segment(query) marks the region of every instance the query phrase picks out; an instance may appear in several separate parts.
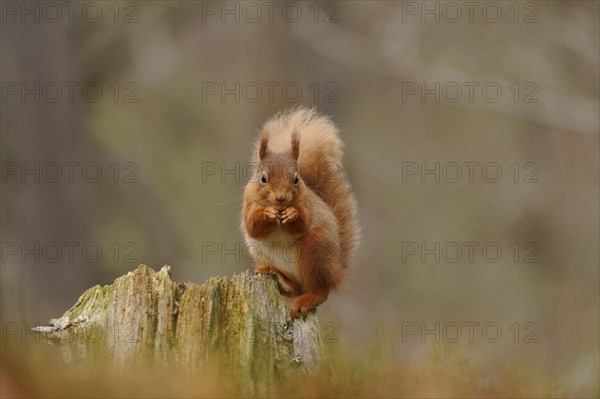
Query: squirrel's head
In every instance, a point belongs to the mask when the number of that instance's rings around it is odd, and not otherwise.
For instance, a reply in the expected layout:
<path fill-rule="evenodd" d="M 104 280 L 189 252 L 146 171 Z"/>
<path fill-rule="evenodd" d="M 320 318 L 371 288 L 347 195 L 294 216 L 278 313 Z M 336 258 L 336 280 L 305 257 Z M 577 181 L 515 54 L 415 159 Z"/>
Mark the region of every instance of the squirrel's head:
<path fill-rule="evenodd" d="M 257 171 L 256 177 L 259 197 L 261 201 L 271 206 L 282 209 L 293 205 L 297 200 L 299 196 L 304 189 L 304 184 L 298 173 L 297 166 L 297 162 L 299 155 L 299 137 L 298 133 L 293 133 L 291 137 L 291 146 L 289 150 L 282 152 L 275 152 L 270 150 L 269 145 L 269 134 L 264 132 L 260 139 L 258 149 L 258 153 L 260 162 Z"/>

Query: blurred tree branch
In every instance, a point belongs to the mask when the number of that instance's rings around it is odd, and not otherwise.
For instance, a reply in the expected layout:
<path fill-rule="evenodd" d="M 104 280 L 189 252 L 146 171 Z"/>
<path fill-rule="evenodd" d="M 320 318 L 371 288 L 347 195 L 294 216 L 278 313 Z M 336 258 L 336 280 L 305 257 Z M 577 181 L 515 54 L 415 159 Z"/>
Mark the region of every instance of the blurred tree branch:
<path fill-rule="evenodd" d="M 427 33 L 427 24 L 417 21 L 413 23 L 401 23 L 402 17 L 399 7 L 381 16 L 374 33 L 367 34 L 347 28 L 342 24 L 304 24 L 292 27 L 292 31 L 297 40 L 317 53 L 352 68 L 366 70 L 385 77 L 397 77 L 403 82 L 426 82 L 430 87 L 435 82 L 493 82 L 504 88 L 509 88 L 514 82 L 508 76 L 491 78 L 444 66 L 441 62 L 425 62 L 420 55 Z M 512 92 L 504 94 L 510 101 L 491 102 L 487 101 L 476 101 L 472 103 L 460 101 L 453 105 L 461 107 L 478 107 L 513 118 L 547 126 L 551 128 L 589 134 L 598 134 L 600 128 L 596 112 L 600 106 L 596 92 L 594 97 L 574 94 L 569 92 L 543 87 L 543 100 L 536 104 L 524 104 L 531 107 L 525 108 L 522 102 L 512 100 Z M 580 41 L 565 39 L 559 28 L 552 31 L 555 41 L 568 48 L 578 59 L 572 61 L 586 64 L 595 71 L 600 67 L 593 41 L 578 31 L 574 32 L 572 26 L 556 19 L 550 26 L 564 28 L 571 35 L 582 36 Z M 530 78 L 535 83 L 536 75 Z"/>

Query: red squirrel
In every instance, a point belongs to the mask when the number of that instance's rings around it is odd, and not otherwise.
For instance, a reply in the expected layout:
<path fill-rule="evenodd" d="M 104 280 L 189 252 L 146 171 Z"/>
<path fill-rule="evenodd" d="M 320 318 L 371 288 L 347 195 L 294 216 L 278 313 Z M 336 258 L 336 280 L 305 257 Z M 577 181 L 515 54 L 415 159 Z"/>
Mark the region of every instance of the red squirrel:
<path fill-rule="evenodd" d="M 357 246 L 359 238 L 359 229 L 357 221 L 357 205 L 350 186 L 341 169 L 342 143 L 337 128 L 329 118 L 307 108 L 300 108 L 279 113 L 265 123 L 260 132 L 252 162 L 256 164 L 256 172 L 245 186 L 242 215 L 242 225 L 249 251 L 256 263 L 256 272 L 276 276 L 281 294 L 295 298 L 290 313 L 291 319 L 306 315 L 326 300 L 331 290 L 340 287 L 347 274 L 353 252 Z"/>

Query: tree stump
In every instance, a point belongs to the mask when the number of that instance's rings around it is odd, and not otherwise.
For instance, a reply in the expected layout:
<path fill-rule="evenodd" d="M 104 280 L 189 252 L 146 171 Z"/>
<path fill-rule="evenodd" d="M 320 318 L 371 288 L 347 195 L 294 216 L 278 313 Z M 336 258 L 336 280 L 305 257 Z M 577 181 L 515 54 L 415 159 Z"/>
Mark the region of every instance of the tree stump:
<path fill-rule="evenodd" d="M 325 346 L 320 338 L 318 319 L 313 312 L 304 320 L 290 320 L 289 310 L 279 292 L 275 278 L 246 271 L 229 278 L 211 278 L 202 285 L 178 283 L 171 281 L 170 266 L 164 266 L 158 273 L 144 265 L 140 265 L 136 270 L 116 279 L 112 285 L 92 287 L 83 293 L 75 305 L 60 318 L 51 320 L 48 326 L 34 328 L 49 342 L 58 345 L 67 363 L 92 367 L 96 364 L 106 364 L 116 373 L 126 373 L 128 369 L 149 364 L 182 369 L 194 375 L 204 369 L 226 370 L 232 381 L 246 393 L 256 395 L 277 394 L 285 384 L 300 376 L 308 376 L 323 372 L 332 375 Z"/>

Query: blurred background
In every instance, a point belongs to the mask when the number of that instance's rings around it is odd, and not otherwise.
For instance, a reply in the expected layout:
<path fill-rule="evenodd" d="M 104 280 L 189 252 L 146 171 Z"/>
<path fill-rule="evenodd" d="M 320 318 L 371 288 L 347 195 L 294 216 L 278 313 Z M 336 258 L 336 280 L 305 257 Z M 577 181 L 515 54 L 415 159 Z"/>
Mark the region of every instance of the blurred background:
<path fill-rule="evenodd" d="M 533 387 L 527 394 L 598 395 L 599 362 L 599 2 L 482 2 L 475 6 L 459 2 L 242 2 L 138 1 L 134 2 L 84 2 L 72 8 L 40 2 L 2 2 L 1 53 L 2 108 L 1 113 L 1 321 L 29 328 L 63 314 L 90 285 L 107 284 L 143 263 L 155 269 L 170 263 L 174 280 L 200 283 L 212 276 L 228 276 L 253 267 L 244 250 L 239 218 L 253 140 L 264 120 L 281 110 L 305 104 L 331 116 L 340 128 L 345 145 L 344 167 L 357 196 L 363 237 L 348 285 L 318 309 L 320 321 L 335 323 L 333 351 L 352 353 L 420 365 L 435 340 L 461 350 L 461 358 L 486 370 L 475 384 L 502 384 L 503 375 L 494 371 L 501 367 L 527 368 Z M 7 336 L 3 326 L 4 371 L 19 360 L 23 337 Z M 455 342 L 456 324 L 463 336 Z"/>

